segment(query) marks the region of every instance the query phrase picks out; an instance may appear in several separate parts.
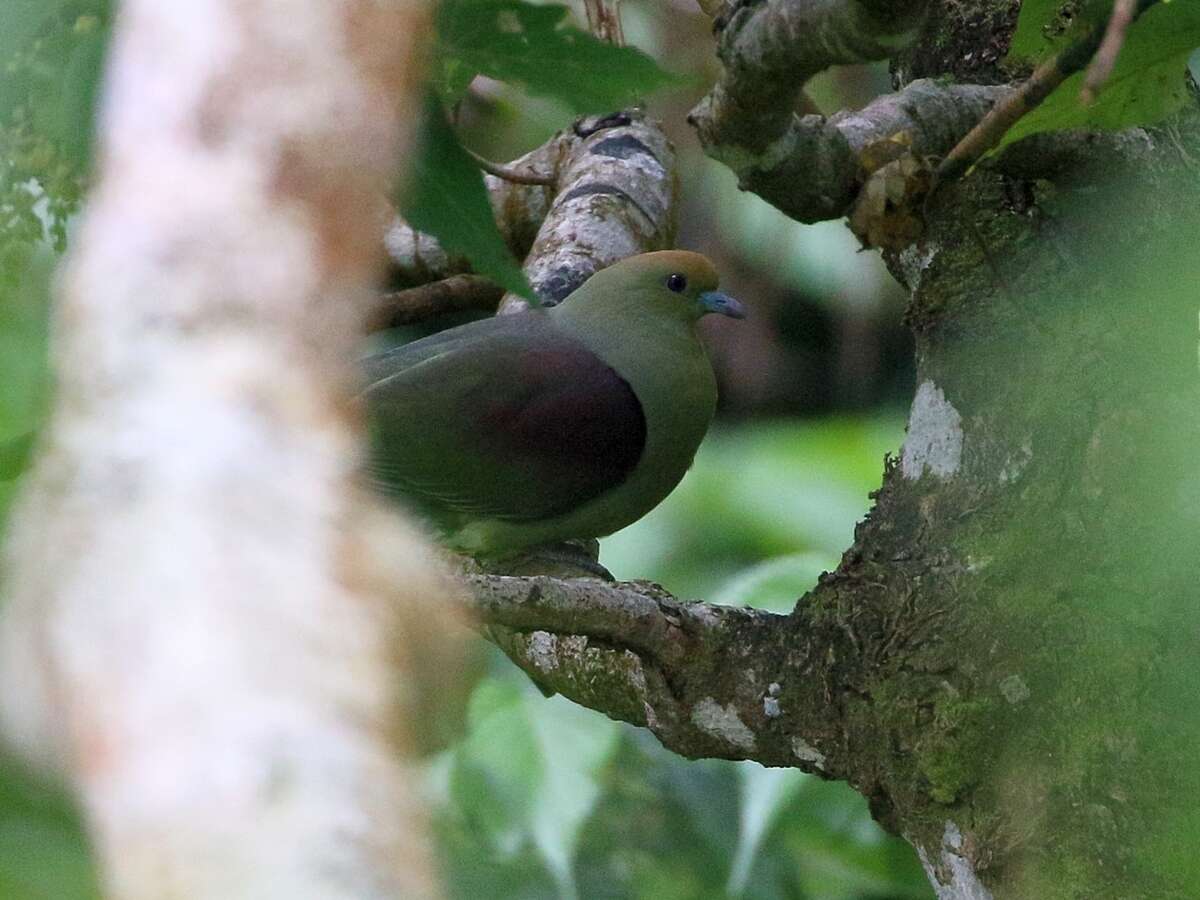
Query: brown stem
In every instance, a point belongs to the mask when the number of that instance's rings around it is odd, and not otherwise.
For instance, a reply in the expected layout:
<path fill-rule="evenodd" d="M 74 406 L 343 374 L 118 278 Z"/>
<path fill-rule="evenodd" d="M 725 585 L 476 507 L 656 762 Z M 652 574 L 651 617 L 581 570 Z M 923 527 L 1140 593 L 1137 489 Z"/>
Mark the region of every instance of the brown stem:
<path fill-rule="evenodd" d="M 504 293 L 502 289 L 486 278 L 477 275 L 461 274 L 415 287 L 383 294 L 369 315 L 365 331 L 371 333 L 397 326 L 422 322 L 440 315 L 467 310 L 494 311 Z"/>
<path fill-rule="evenodd" d="M 595 36 L 616 46 L 624 46 L 624 39 L 620 16 L 620 6 L 621 0 L 585 0 L 589 31 Z"/>
<path fill-rule="evenodd" d="M 1136 15 L 1137 0 L 1115 0 L 1111 16 L 1102 42 L 1086 73 L 1084 85 L 1081 94 L 1081 102 L 1087 105 L 1092 103 L 1110 76 L 1121 48 L 1124 43 L 1127 32 Z"/>
<path fill-rule="evenodd" d="M 464 147 L 467 153 L 480 168 L 487 173 L 501 179 L 515 184 L 549 186 L 554 185 L 556 180 L 554 174 L 543 174 L 529 169 L 525 169 L 512 165 L 506 165 L 494 162 L 476 153 L 468 148 Z"/>

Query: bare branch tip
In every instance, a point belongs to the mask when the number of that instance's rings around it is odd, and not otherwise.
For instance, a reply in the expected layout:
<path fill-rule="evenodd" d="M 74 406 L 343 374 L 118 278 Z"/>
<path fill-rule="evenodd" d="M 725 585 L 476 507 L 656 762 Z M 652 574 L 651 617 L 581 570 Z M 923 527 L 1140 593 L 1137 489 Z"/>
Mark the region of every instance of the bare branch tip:
<path fill-rule="evenodd" d="M 625 45 L 620 13 L 621 0 L 585 0 L 589 31 L 597 38 L 619 47 Z"/>
<path fill-rule="evenodd" d="M 464 147 L 469 156 L 483 171 L 505 181 L 517 184 L 545 186 L 552 186 L 557 182 L 554 174 L 546 174 L 493 162 L 469 149 Z"/>
<path fill-rule="evenodd" d="M 1111 75 L 1130 26 L 1139 13 L 1139 0 L 1115 0 L 1112 12 L 1101 43 L 1087 70 L 1080 96 L 1081 101 L 1085 106 L 1094 103 L 1098 94 Z"/>

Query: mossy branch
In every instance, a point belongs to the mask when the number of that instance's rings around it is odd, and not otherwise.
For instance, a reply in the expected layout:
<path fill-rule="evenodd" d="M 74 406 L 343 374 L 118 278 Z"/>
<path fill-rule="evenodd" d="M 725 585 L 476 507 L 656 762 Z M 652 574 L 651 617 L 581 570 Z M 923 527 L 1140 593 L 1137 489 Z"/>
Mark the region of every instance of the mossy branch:
<path fill-rule="evenodd" d="M 838 730 L 836 709 L 829 706 L 822 681 L 802 674 L 801 666 L 826 652 L 823 648 L 797 654 L 794 633 L 802 620 L 757 610 L 678 600 L 656 585 L 644 582 L 614 584 L 592 579 L 474 575 L 466 577 L 470 606 L 489 638 L 540 686 L 622 721 L 649 728 L 668 749 L 690 758 L 754 759 L 768 765 L 793 766 L 832 775 L 847 758 L 827 742 Z M 840 645 L 842 636 L 829 635 Z"/>

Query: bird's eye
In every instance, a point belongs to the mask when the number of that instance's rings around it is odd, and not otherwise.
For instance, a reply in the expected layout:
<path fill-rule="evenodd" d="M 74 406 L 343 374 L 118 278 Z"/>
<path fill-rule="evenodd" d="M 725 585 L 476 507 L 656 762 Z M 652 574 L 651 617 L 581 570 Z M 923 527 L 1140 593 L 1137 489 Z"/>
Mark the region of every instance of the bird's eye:
<path fill-rule="evenodd" d="M 668 289 L 674 292 L 679 293 L 683 292 L 687 287 L 687 280 L 685 276 L 678 273 L 668 275 L 666 282 Z"/>

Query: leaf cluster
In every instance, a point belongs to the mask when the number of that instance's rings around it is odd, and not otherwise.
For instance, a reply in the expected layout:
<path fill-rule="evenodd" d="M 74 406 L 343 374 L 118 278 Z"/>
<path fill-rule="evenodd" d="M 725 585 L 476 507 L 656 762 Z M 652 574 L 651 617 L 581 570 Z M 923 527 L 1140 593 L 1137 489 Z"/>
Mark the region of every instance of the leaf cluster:
<path fill-rule="evenodd" d="M 559 101 L 571 114 L 606 113 L 628 105 L 675 80 L 644 53 L 634 48 L 612 46 L 569 24 L 566 6 L 538 5 L 517 0 L 443 0 L 437 13 L 430 99 L 426 106 L 421 138 L 408 183 L 399 200 L 400 213 L 414 228 L 436 236 L 447 251 L 465 258 L 476 273 L 485 275 L 510 291 L 535 300 L 525 276 L 497 228 L 479 168 L 463 148 L 449 122 L 448 113 L 462 101 L 472 81 L 481 75 L 516 86 L 529 94 Z"/>
<path fill-rule="evenodd" d="M 58 251 L 64 249 L 68 222 L 81 203 L 91 162 L 92 123 L 99 80 L 112 15 L 111 0 L 6 0 L 0 36 L 0 287 L 13 287 L 33 246 L 48 239 Z"/>
<path fill-rule="evenodd" d="M 613 46 L 570 24 L 568 8 L 560 5 L 537 5 L 519 0 L 443 0 L 436 19 L 436 56 L 434 85 L 449 107 L 461 100 L 474 76 L 482 75 L 519 86 L 530 94 L 560 100 L 576 114 L 606 113 L 637 102 L 650 92 L 674 81 L 649 56 L 634 48 Z"/>
<path fill-rule="evenodd" d="M 1179 111 L 1188 99 L 1189 86 L 1188 59 L 1200 44 L 1200 4 L 1186 0 L 1165 0 L 1150 7 L 1130 27 L 1111 76 L 1093 103 L 1087 105 L 1080 99 L 1085 73 L 1080 71 L 1065 80 L 1042 104 L 1020 119 L 1005 135 L 1002 146 L 1040 132 L 1069 129 L 1097 129 L 1114 130 L 1157 123 Z M 1064 2 L 1060 0 L 1025 0 L 1007 59 L 1014 64 L 1044 62 L 1105 25 L 1112 10 L 1111 0 Z"/>

